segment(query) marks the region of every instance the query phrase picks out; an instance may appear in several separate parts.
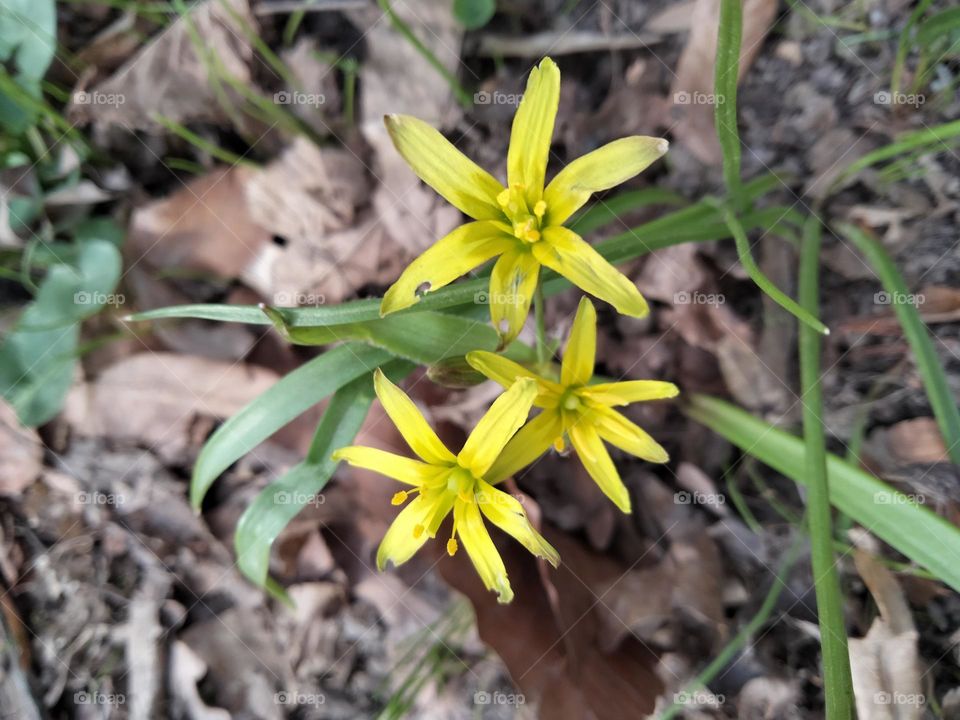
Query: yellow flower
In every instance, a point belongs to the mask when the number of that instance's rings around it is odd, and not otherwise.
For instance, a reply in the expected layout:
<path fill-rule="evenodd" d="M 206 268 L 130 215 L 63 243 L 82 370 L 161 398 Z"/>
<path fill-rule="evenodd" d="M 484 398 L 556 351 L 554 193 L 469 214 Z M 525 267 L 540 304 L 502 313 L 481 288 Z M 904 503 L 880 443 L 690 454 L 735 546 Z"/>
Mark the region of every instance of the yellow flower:
<path fill-rule="evenodd" d="M 410 398 L 378 369 L 375 374 L 375 390 L 385 410 L 420 461 L 370 447 L 354 446 L 339 449 L 332 455 L 335 461 L 344 460 L 353 466 L 372 470 L 414 487 L 394 494 L 393 505 L 403 504 L 410 495 L 417 495 L 397 516 L 382 541 L 377 554 L 377 566 L 382 571 L 389 560 L 398 566 L 410 559 L 428 539 L 435 536 L 446 516 L 453 512 L 452 532 L 446 546 L 449 556 L 457 553 L 459 537 L 486 588 L 497 592 L 499 603 L 509 603 L 513 596 L 504 564 L 483 522 L 483 517 L 515 538 L 531 552 L 557 566 L 559 559 L 557 552 L 530 524 L 519 501 L 488 483 L 484 478 L 504 446 L 525 421 L 538 391 L 536 382 L 524 379 L 516 382 L 496 400 L 472 432 L 458 455 L 453 455 L 437 436 Z"/>
<path fill-rule="evenodd" d="M 580 303 L 561 365 L 559 382 L 537 375 L 530 370 L 497 354 L 484 351 L 473 351 L 466 356 L 470 365 L 487 377 L 507 387 L 522 379 L 534 379 L 541 389 L 534 403 L 543 410 L 512 437 L 486 476 L 488 482 L 495 483 L 507 478 L 534 461 L 552 445 L 562 451 L 567 437 L 590 475 L 606 495 L 624 512 L 630 512 L 631 506 L 628 490 L 620 478 L 603 441 L 650 462 L 663 463 L 669 460 L 667 453 L 652 437 L 613 408 L 634 402 L 676 397 L 678 388 L 670 382 L 642 380 L 587 385 L 593 375 L 596 347 L 596 311 L 588 299 L 584 297 Z"/>
<path fill-rule="evenodd" d="M 665 153 L 669 145 L 665 139 L 641 136 L 618 139 L 567 164 L 545 188 L 545 175 L 560 90 L 560 69 L 547 57 L 530 74 L 527 87 L 513 121 L 507 160 L 507 188 L 460 152 L 436 130 L 413 116 L 387 115 L 384 121 L 396 148 L 420 178 L 473 220 L 448 233 L 414 261 L 386 293 L 381 304 L 382 316 L 416 304 L 422 292 L 436 290 L 496 256 L 488 290 L 492 321 L 504 345 L 516 338 L 526 319 L 542 266 L 550 268 L 589 293 L 613 305 L 622 314 L 639 317 L 648 313 L 647 305 L 637 288 L 584 240 L 563 225 L 595 192 L 609 189 L 632 178 Z"/>

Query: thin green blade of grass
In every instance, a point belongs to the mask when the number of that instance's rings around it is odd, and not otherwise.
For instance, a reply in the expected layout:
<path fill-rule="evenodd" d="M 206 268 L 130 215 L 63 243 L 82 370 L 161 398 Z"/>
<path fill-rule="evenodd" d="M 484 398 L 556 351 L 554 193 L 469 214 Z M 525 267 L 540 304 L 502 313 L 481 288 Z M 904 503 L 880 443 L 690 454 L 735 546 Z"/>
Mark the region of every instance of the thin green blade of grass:
<path fill-rule="evenodd" d="M 737 90 L 743 21 L 741 0 L 721 0 L 716 56 L 714 119 L 722 154 L 724 180 L 727 190 L 728 202 L 718 206 L 735 241 L 739 259 L 750 278 L 769 297 L 803 323 L 824 334 L 830 332 L 823 324 L 776 287 L 762 271 L 752 257 L 748 240 L 737 215 L 743 208 L 741 172 L 741 148 L 737 122 Z"/>
<path fill-rule="evenodd" d="M 955 561 L 960 555 L 960 529 L 877 478 L 831 454 L 826 459 L 831 504 L 895 549 L 933 574 L 955 591 L 960 591 L 960 565 Z M 801 439 L 773 426 L 737 407 L 717 398 L 701 395 L 693 395 L 684 409 L 687 415 L 783 475 L 804 486 L 809 482 L 805 470 L 805 446 Z"/>
<path fill-rule="evenodd" d="M 798 303 L 784 293 L 772 283 L 761 270 L 753 258 L 750 249 L 749 242 L 743 227 L 729 206 L 722 206 L 725 221 L 734 239 L 740 261 L 748 275 L 764 293 L 800 321 L 802 325 L 806 326 L 824 335 L 829 334 L 829 329 L 820 321 Z"/>
<path fill-rule="evenodd" d="M 836 226 L 842 235 L 851 241 L 866 258 L 878 276 L 884 289 L 890 297 L 892 307 L 916 360 L 918 370 L 933 412 L 946 445 L 950 459 L 955 464 L 960 464 L 960 411 L 954 398 L 945 372 L 939 361 L 929 330 L 922 319 L 916 306 L 909 301 L 910 295 L 903 277 L 890 256 L 877 239 L 858 227 L 846 223 Z"/>
<path fill-rule="evenodd" d="M 811 556 L 820 629 L 827 718 L 848 718 L 852 716 L 853 692 L 841 591 L 832 542 L 833 535 L 823 418 L 823 402 L 820 376 L 821 337 L 811 326 L 800 325 L 798 338 L 805 453 L 805 471 L 807 478 L 807 512 L 811 542 Z M 798 288 L 798 297 L 802 308 L 813 316 L 819 315 L 819 256 L 822 228 L 818 217 L 811 215 L 804 229 L 804 239 L 801 251 Z"/>
<path fill-rule="evenodd" d="M 582 236 L 588 235 L 620 218 L 624 214 L 652 205 L 669 205 L 674 206 L 686 204 L 686 200 L 675 192 L 659 188 L 646 188 L 640 190 L 624 192 L 606 200 L 600 201 L 575 217 L 568 225 L 571 230 Z"/>
<path fill-rule="evenodd" d="M 159 114 L 153 114 L 153 119 L 165 128 L 185 141 L 196 147 L 200 150 L 223 162 L 233 165 L 242 165 L 250 167 L 257 167 L 256 163 L 229 151 L 202 137 L 170 118 Z"/>

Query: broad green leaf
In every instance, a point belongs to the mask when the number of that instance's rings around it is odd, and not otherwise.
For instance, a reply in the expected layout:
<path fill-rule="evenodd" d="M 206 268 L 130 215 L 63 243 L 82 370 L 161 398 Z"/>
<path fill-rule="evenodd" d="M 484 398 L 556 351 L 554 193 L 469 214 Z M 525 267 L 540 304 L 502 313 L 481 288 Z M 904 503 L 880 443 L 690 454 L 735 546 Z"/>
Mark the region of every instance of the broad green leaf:
<path fill-rule="evenodd" d="M 17 325 L 0 346 L 0 393 L 15 409 L 23 425 L 36 426 L 48 421 L 59 411 L 72 380 L 80 323 L 85 318 L 99 311 L 112 295 L 121 271 L 120 253 L 114 244 L 101 240 L 90 240 L 83 245 L 77 257 L 77 265 L 57 264 L 51 267 L 40 286 L 36 298 L 24 311 Z"/>
<path fill-rule="evenodd" d="M 496 8 L 495 0 L 453 0 L 453 11 L 456 18 L 466 30 L 476 30 L 486 25 L 494 15 Z"/>
<path fill-rule="evenodd" d="M 869 531 L 909 558 L 931 572 L 956 591 L 960 592 L 960 564 L 956 560 L 960 555 L 960 529 L 877 478 L 833 455 L 827 454 L 827 467 L 830 500 L 833 506 L 849 516 Z M 691 418 L 703 424 L 770 467 L 798 483 L 806 485 L 808 481 L 805 471 L 805 448 L 802 440 L 769 424 L 722 400 L 702 395 L 694 395 L 686 411 Z"/>
<path fill-rule="evenodd" d="M 361 344 L 349 343 L 334 348 L 308 362 L 287 375 L 220 426 L 204 446 L 195 464 L 190 490 L 191 502 L 195 508 L 199 508 L 209 488 L 219 475 L 233 463 L 308 409 L 358 377 L 370 372 L 391 358 L 387 351 Z"/>
<path fill-rule="evenodd" d="M 496 350 L 498 342 L 497 333 L 487 323 L 466 317 L 431 311 L 404 315 L 399 314 L 368 321 L 316 327 L 293 327 L 286 321 L 287 310 L 264 306 L 263 311 L 271 320 L 279 333 L 291 343 L 305 345 L 323 345 L 346 341 L 360 340 L 389 351 L 395 356 L 424 365 L 431 366 L 450 358 L 461 358 L 474 349 Z M 511 345 L 509 354 L 513 359 L 522 360 L 532 358 L 532 352 L 519 342 Z"/>
<path fill-rule="evenodd" d="M 371 375 L 367 373 L 340 388 L 333 396 L 316 431 L 310 450 L 306 458 L 280 478 L 263 489 L 242 515 L 238 523 L 235 536 L 235 545 L 238 566 L 245 575 L 257 584 L 263 586 L 267 580 L 270 550 L 274 541 L 291 520 L 308 504 L 322 502 L 320 492 L 330 479 L 337 464 L 329 458 L 334 450 L 350 444 L 359 430 L 374 397 Z"/>

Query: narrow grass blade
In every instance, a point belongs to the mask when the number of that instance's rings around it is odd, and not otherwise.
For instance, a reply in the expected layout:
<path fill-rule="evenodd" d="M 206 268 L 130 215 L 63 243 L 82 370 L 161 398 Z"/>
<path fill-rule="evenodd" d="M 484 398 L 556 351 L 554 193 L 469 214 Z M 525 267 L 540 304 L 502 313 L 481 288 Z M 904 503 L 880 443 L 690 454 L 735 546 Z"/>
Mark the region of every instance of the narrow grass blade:
<path fill-rule="evenodd" d="M 722 152 L 724 179 L 730 199 L 736 209 L 740 211 L 741 165 L 741 150 L 737 122 L 737 88 L 739 77 L 739 66 L 743 19 L 741 0 L 721 0 L 715 66 L 715 124 Z"/>
<path fill-rule="evenodd" d="M 360 344 L 345 344 L 332 349 L 305 364 L 284 377 L 220 426 L 205 444 L 195 463 L 190 490 L 191 503 L 195 508 L 199 508 L 207 491 L 220 474 L 238 459 L 255 448 L 275 432 L 314 405 L 361 375 L 371 372 L 377 367 L 391 359 L 391 355 L 386 351 Z"/>
<path fill-rule="evenodd" d="M 917 308 L 912 302 L 904 279 L 890 256 L 876 238 L 856 226 L 843 223 L 836 228 L 860 250 L 877 274 L 914 355 L 925 390 L 952 462 L 960 465 L 960 411 L 951 390 L 944 370 L 939 361 L 931 335 Z"/>
<path fill-rule="evenodd" d="M 332 451 L 351 443 L 366 416 L 374 396 L 371 374 L 365 374 L 336 391 L 331 400 L 317 429 L 306 458 L 281 477 L 264 488 L 242 514 L 236 529 L 235 544 L 238 566 L 249 579 L 262 587 L 267 581 L 271 546 L 276 538 L 293 518 L 308 504 L 321 501 L 319 494 L 332 476 L 336 465 L 330 458 Z"/>
<path fill-rule="evenodd" d="M 811 555 L 820 629 L 827 718 L 848 718 L 852 717 L 853 691 L 841 592 L 833 548 L 833 535 L 823 419 L 823 403 L 820 373 L 821 337 L 812 327 L 802 324 L 799 328 L 799 357 L 805 452 L 804 469 L 807 480 L 807 513 L 811 542 Z M 804 238 L 800 260 L 798 295 L 801 306 L 814 317 L 819 313 L 819 256 L 822 228 L 818 217 L 811 215 L 804 229 Z"/>
<path fill-rule="evenodd" d="M 929 571 L 954 590 L 960 591 L 960 529 L 877 478 L 833 455 L 827 454 L 827 469 L 831 504 L 895 549 Z M 808 479 L 805 470 L 805 448 L 802 440 L 769 424 L 722 400 L 702 395 L 693 395 L 684 411 L 693 419 L 703 424 L 741 449 L 797 483 L 807 485 Z"/>

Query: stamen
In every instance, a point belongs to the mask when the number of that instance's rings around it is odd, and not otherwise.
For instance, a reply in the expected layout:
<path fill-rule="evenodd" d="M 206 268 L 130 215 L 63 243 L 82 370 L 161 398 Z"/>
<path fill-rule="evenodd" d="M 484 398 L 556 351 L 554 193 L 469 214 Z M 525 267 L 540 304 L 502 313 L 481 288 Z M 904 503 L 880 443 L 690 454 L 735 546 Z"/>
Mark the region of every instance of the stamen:
<path fill-rule="evenodd" d="M 446 548 L 447 552 L 449 556 L 453 557 L 456 553 L 458 549 L 458 543 L 455 538 L 451 538 L 447 541 Z"/>
<path fill-rule="evenodd" d="M 530 242 L 537 242 L 540 238 L 540 232 L 534 229 L 530 229 L 525 232 L 525 239 Z"/>
<path fill-rule="evenodd" d="M 553 444 L 556 451 L 559 452 L 563 452 L 565 448 L 565 438 L 561 435 L 560 437 L 556 438 Z"/>
<path fill-rule="evenodd" d="M 391 503 L 392 505 L 397 506 L 403 504 L 407 500 L 408 496 L 408 491 L 399 491 L 392 496 Z"/>
<path fill-rule="evenodd" d="M 421 524 L 416 524 L 413 529 L 413 537 L 418 540 L 423 534 L 426 528 Z"/>
<path fill-rule="evenodd" d="M 535 204 L 534 209 L 534 213 L 540 220 L 544 216 L 547 208 L 545 201 L 541 200 Z"/>
<path fill-rule="evenodd" d="M 497 201 L 500 206 L 506 208 L 510 200 L 510 196 L 511 194 L 509 189 L 504 189 L 497 197 Z"/>

